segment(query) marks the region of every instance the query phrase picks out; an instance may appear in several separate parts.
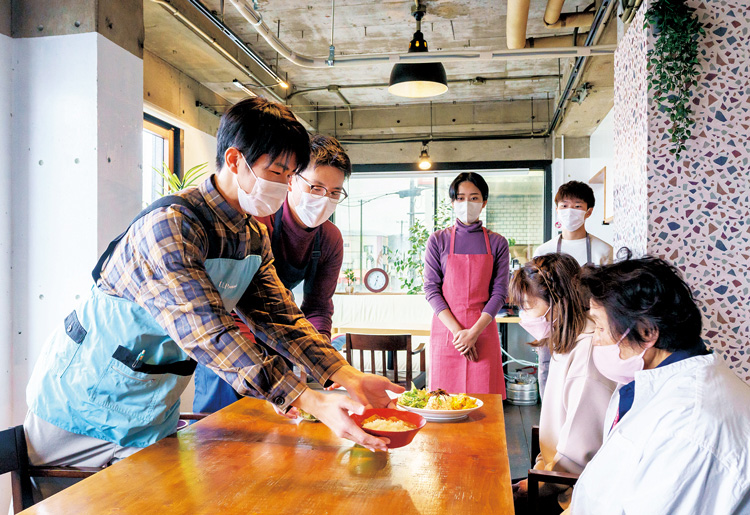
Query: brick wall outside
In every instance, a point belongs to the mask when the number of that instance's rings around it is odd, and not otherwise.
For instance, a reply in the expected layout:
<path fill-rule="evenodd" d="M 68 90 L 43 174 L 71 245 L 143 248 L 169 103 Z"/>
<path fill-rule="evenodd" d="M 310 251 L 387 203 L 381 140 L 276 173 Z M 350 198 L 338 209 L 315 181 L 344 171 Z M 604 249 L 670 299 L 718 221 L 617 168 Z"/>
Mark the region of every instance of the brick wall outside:
<path fill-rule="evenodd" d="M 486 208 L 487 214 L 487 225 L 489 229 L 502 235 L 507 238 L 514 238 L 517 245 L 540 245 L 543 241 L 543 215 L 544 207 L 542 195 L 491 195 Z"/>

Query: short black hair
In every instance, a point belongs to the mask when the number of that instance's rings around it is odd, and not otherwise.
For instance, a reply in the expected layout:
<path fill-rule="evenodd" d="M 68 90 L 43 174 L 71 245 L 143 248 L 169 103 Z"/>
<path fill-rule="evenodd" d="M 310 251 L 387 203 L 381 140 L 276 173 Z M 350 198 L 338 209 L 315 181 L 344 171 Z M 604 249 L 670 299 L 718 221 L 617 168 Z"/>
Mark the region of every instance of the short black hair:
<path fill-rule="evenodd" d="M 483 201 L 487 201 L 489 194 L 489 188 L 483 177 L 477 173 L 473 172 L 462 172 L 453 180 L 449 188 L 449 196 L 452 201 L 456 200 L 458 188 L 461 183 L 468 181 L 475 185 L 480 191 L 482 195 Z"/>
<path fill-rule="evenodd" d="M 295 157 L 297 170 L 302 170 L 307 167 L 310 157 L 309 135 L 288 107 L 259 97 L 244 99 L 234 105 L 222 116 L 217 134 L 216 166 L 218 171 L 224 166 L 224 156 L 227 149 L 231 147 L 238 148 L 250 166 L 264 154 L 268 154 L 272 161 L 284 154 Z"/>
<path fill-rule="evenodd" d="M 647 256 L 639 259 L 628 259 L 612 264 L 599 267 L 587 266 L 581 270 L 580 282 L 589 298 L 604 308 L 610 323 L 609 332 L 616 340 L 630 329 L 627 339 L 641 346 L 646 341 L 645 332 L 655 328 L 660 332 L 654 347 L 672 352 L 680 350 L 705 351 L 706 347 L 701 338 L 702 322 L 701 314 L 690 289 L 677 269 L 666 261 L 656 257 Z"/>
<path fill-rule="evenodd" d="M 352 167 L 350 159 L 339 141 L 332 137 L 324 135 L 318 134 L 312 137 L 310 141 L 311 152 L 309 165 L 314 167 L 321 166 L 330 166 L 342 170 L 346 179 L 350 176 L 352 171 Z"/>
<path fill-rule="evenodd" d="M 588 208 L 593 208 L 595 205 L 595 198 L 593 190 L 588 184 L 578 181 L 570 181 L 560 186 L 555 196 L 554 202 L 557 204 L 562 200 L 571 199 L 576 199 L 585 202 Z"/>

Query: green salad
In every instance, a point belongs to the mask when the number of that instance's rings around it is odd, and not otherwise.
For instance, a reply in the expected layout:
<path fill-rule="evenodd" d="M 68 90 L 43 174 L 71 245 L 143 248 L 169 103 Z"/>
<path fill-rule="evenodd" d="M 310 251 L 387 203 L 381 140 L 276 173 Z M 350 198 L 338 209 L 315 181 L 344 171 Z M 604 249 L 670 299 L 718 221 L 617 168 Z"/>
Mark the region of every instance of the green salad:
<path fill-rule="evenodd" d="M 399 398 L 398 403 L 404 406 L 421 409 L 425 407 L 431 395 L 424 389 L 417 389 L 415 385 L 412 382 L 412 389 L 403 393 Z"/>

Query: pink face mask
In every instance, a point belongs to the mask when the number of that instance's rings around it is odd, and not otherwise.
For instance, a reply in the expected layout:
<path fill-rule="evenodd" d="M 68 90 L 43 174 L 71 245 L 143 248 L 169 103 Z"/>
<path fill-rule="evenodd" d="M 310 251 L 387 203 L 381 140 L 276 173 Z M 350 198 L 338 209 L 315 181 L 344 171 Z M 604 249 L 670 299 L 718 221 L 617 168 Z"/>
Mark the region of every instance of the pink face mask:
<path fill-rule="evenodd" d="M 598 370 L 607 378 L 618 383 L 625 384 L 629 383 L 634 380 L 634 376 L 635 372 L 643 370 L 645 365 L 643 357 L 647 349 L 645 349 L 640 354 L 624 360 L 619 355 L 621 343 L 630 331 L 629 327 L 619 340 L 614 345 L 598 345 L 593 347 L 593 357 L 594 363 Z"/>
<path fill-rule="evenodd" d="M 520 322 L 519 323 L 523 328 L 537 340 L 540 340 L 548 337 L 551 333 L 552 325 L 551 321 L 546 320 L 546 316 L 549 312 L 551 308 L 551 304 L 543 316 L 537 317 L 531 317 L 523 310 L 519 311 Z"/>

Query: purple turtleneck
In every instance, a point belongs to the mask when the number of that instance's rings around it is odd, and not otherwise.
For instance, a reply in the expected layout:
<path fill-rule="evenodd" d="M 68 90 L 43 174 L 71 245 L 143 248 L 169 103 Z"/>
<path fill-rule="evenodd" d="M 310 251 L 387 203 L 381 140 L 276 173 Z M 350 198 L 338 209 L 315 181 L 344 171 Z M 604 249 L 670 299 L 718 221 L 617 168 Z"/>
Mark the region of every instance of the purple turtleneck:
<path fill-rule="evenodd" d="M 436 314 L 449 308 L 442 292 L 443 278 L 446 272 L 447 258 L 450 252 L 451 227 L 434 232 L 429 238 L 425 256 L 424 287 L 427 300 Z M 490 297 L 482 311 L 494 317 L 502 307 L 506 300 L 508 290 L 509 270 L 509 250 L 507 241 L 503 236 L 488 230 L 488 234 L 491 252 L 494 258 L 494 263 L 490 288 Z M 455 224 L 456 229 L 454 253 L 459 254 L 482 254 L 487 252 L 482 229 L 482 222 L 478 221 L 466 226 L 457 220 Z"/>

